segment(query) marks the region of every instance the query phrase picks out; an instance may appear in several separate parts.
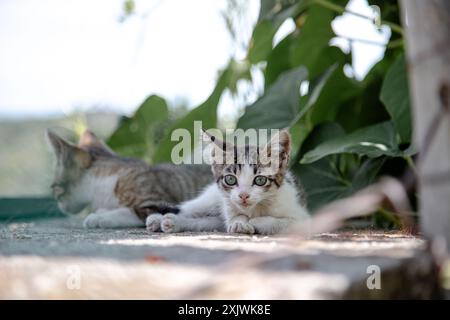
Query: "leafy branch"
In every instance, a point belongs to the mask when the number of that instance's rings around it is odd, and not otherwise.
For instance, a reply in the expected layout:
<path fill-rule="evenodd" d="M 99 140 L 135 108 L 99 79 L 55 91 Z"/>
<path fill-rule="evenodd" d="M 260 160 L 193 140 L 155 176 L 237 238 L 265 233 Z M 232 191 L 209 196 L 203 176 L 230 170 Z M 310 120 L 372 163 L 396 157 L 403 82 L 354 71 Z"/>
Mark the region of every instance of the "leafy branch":
<path fill-rule="evenodd" d="M 314 3 L 341 14 L 347 13 L 363 19 L 367 19 L 373 23 L 378 27 L 379 27 L 384 24 L 390 27 L 392 31 L 393 31 L 403 36 L 403 31 L 402 27 L 397 24 L 387 21 L 380 19 L 375 18 L 368 16 L 349 10 L 344 7 L 328 1 L 326 0 L 313 0 L 312 3 Z"/>

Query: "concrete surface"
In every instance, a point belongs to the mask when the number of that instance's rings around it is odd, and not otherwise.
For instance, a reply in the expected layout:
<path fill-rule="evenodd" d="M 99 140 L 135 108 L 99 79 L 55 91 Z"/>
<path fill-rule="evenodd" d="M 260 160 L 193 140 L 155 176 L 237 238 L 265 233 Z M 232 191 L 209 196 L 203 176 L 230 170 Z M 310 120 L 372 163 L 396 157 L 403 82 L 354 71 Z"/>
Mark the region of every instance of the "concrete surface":
<path fill-rule="evenodd" d="M 211 298 L 240 299 L 331 299 L 354 298 L 432 298 L 438 295 L 437 278 L 431 258 L 425 250 L 424 240 L 396 232 L 366 231 L 351 231 L 323 234 L 308 240 L 285 236 L 255 236 L 213 233 L 194 233 L 172 234 L 150 233 L 143 229 L 109 230 L 84 230 L 81 225 L 81 218 L 70 218 L 0 225 L 0 299 L 34 298 L 43 299 L 178 299 L 182 298 L 197 299 Z M 381 289 L 368 289 L 367 280 L 379 266 Z"/>

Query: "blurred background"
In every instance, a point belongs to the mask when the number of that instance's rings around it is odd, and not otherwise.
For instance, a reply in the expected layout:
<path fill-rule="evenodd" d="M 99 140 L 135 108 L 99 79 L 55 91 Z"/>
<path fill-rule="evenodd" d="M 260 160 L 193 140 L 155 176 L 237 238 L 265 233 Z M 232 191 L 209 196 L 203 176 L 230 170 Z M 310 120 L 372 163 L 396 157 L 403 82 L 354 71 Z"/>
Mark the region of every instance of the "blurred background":
<path fill-rule="evenodd" d="M 52 156 L 45 140 L 45 128 L 52 128 L 67 138 L 75 139 L 72 132 L 79 133 L 88 127 L 107 140 L 123 122 L 132 117 L 141 104 L 151 95 L 162 97 L 168 109 L 169 117 L 174 122 L 208 99 L 215 88 L 221 73 L 233 61 L 245 66 L 250 75 L 236 82 L 234 87 L 228 86 L 219 97 L 217 109 L 218 127 L 223 128 L 234 127 L 238 118 L 245 112 L 245 108 L 263 95 L 265 86 L 264 68 L 265 62 L 247 64 L 249 47 L 261 8 L 260 0 L 196 0 L 192 1 L 176 0 L 1 0 L 0 5 L 0 196 L 48 195 L 52 173 Z M 374 65 L 382 59 L 392 31 L 387 25 L 376 26 L 370 19 L 362 19 L 356 15 L 345 12 L 334 16 L 331 24 L 334 34 L 329 41 L 330 46 L 337 46 L 352 59 L 342 67 L 347 78 L 363 80 Z M 296 20 L 287 17 L 277 29 L 271 44 L 274 48 L 296 29 Z M 352 0 L 344 4 L 348 11 L 376 18 L 376 9 L 363 0 Z"/>

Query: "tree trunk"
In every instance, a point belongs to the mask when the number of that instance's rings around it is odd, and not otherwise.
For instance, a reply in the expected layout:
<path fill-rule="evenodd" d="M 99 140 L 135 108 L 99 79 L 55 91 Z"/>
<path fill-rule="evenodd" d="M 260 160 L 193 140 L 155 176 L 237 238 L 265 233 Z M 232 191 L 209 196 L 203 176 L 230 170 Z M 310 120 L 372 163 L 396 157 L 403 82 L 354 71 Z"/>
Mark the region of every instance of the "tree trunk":
<path fill-rule="evenodd" d="M 438 237 L 445 239 L 447 244 L 447 249 L 450 249 L 450 102 L 450 0 L 401 0 L 401 5 L 403 24 L 405 30 L 410 84 L 415 128 L 414 139 L 420 153 L 418 158 L 420 223 L 422 230 L 427 237 L 434 239 Z"/>

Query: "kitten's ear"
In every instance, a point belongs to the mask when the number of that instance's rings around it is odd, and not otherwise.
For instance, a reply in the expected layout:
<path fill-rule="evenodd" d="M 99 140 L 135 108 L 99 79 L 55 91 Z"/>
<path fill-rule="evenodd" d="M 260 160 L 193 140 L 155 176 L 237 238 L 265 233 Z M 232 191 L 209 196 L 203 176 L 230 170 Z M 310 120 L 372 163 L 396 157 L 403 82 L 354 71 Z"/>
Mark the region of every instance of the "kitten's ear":
<path fill-rule="evenodd" d="M 89 153 L 71 144 L 57 135 L 51 131 L 47 129 L 47 137 L 52 147 L 57 158 L 61 160 L 65 165 L 74 163 L 76 165 L 82 168 L 88 168 L 92 162 L 92 158 Z"/>
<path fill-rule="evenodd" d="M 225 152 L 232 150 L 233 146 L 230 144 L 225 142 L 221 139 L 216 136 L 219 136 L 208 132 L 204 129 L 202 129 L 202 135 L 203 141 L 205 141 L 214 143 L 214 145 L 220 149 Z"/>
<path fill-rule="evenodd" d="M 85 169 L 89 168 L 91 166 L 93 159 L 91 155 L 86 151 L 76 147 L 74 149 L 74 153 L 73 155 L 75 164 L 79 167 Z"/>
<path fill-rule="evenodd" d="M 104 142 L 104 141 L 98 138 L 93 132 L 89 130 L 85 130 L 85 131 L 80 137 L 80 139 L 78 145 L 81 148 L 93 147 L 102 149 L 110 153 L 114 153 Z"/>
<path fill-rule="evenodd" d="M 63 156 L 69 152 L 73 147 L 70 143 L 60 137 L 48 129 L 47 132 L 47 138 L 51 145 L 55 154 L 58 158 Z"/>
<path fill-rule="evenodd" d="M 279 168 L 285 168 L 288 163 L 291 150 L 291 138 L 289 132 L 284 129 L 278 131 L 274 134 L 272 136 L 270 140 L 263 148 L 263 154 L 269 158 L 275 160 L 280 161 Z M 274 156 L 274 158 L 271 157 Z"/>
<path fill-rule="evenodd" d="M 221 165 L 231 163 L 233 157 L 234 147 L 233 145 L 222 140 L 218 136 L 222 136 L 219 131 L 217 135 L 206 131 L 207 130 L 202 129 L 202 140 L 208 142 L 212 142 L 212 148 L 210 148 L 211 164 L 216 165 Z M 213 167 L 213 171 L 218 168 Z"/>

